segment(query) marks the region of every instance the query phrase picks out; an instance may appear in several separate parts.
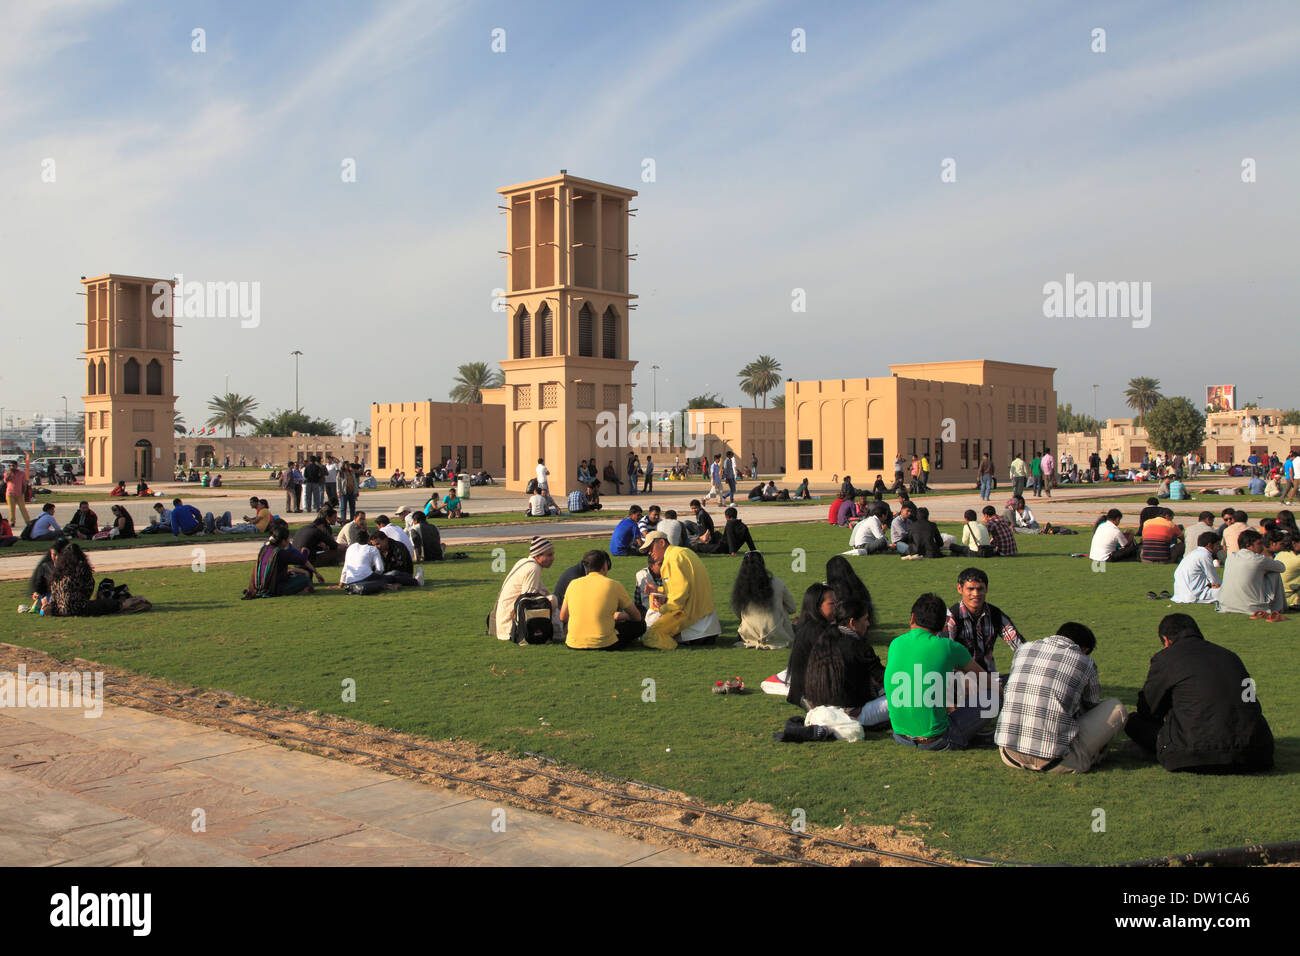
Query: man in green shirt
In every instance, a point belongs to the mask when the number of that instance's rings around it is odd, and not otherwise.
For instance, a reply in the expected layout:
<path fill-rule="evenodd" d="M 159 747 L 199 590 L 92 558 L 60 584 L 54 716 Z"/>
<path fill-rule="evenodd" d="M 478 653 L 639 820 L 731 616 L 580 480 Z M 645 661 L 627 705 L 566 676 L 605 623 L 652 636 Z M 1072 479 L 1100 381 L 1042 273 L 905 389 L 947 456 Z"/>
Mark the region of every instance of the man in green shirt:
<path fill-rule="evenodd" d="M 985 673 L 963 646 L 939 634 L 945 623 L 947 610 L 941 598 L 931 593 L 920 596 L 912 607 L 911 630 L 895 638 L 889 645 L 885 677 L 889 715 L 895 742 L 918 749 L 939 751 L 966 748 L 991 716 L 996 716 L 996 709 L 965 702 L 965 694 L 949 694 L 949 688 L 966 690 L 961 673 L 980 675 Z"/>
<path fill-rule="evenodd" d="M 1043 488 L 1042 458 L 1040 454 L 1036 453 L 1031 461 L 1030 466 L 1031 481 L 1035 497 L 1041 497 Z"/>

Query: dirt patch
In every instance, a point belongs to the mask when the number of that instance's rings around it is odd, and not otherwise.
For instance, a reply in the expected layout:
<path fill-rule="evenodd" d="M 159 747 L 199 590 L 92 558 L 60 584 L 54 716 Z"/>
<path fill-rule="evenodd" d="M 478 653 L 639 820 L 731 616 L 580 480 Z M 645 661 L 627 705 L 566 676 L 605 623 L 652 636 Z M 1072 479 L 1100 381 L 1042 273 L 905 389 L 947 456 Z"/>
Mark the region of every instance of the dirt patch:
<path fill-rule="evenodd" d="M 104 672 L 106 701 L 266 740 L 273 734 L 281 745 L 528 809 L 659 845 L 690 852 L 709 861 L 734 865 L 793 865 L 804 863 L 844 866 L 911 866 L 955 862 L 892 827 L 844 825 L 831 830 L 809 825 L 805 834 L 791 832 L 789 817 L 764 804 L 710 805 L 682 793 L 587 772 L 532 757 L 519 758 L 487 751 L 463 741 L 436 741 L 316 712 L 274 707 L 219 691 L 183 687 L 80 659 L 63 661 L 37 650 L 0 643 L 0 669 L 14 670 L 23 663 L 29 671 L 77 668 Z M 915 858 L 901 860 L 872 850 Z"/>

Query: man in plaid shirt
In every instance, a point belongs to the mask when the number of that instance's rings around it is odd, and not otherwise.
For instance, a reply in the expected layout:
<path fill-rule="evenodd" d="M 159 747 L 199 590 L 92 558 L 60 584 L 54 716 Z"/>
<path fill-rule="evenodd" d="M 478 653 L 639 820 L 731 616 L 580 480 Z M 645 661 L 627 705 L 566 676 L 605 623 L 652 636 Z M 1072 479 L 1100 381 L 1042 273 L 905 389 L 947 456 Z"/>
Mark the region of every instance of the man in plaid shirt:
<path fill-rule="evenodd" d="M 1059 628 L 1057 634 L 1025 645 L 1015 654 L 994 737 L 1005 763 L 1013 768 L 1056 773 L 1086 773 L 1100 763 L 1111 741 L 1124 727 L 1126 714 L 1118 698 L 1101 701 L 1097 668 L 1090 656 L 1097 642 L 1089 627 L 1070 621 Z"/>
<path fill-rule="evenodd" d="M 997 673 L 994 661 L 994 648 L 999 637 L 1015 651 L 1025 642 L 1009 617 L 1000 609 L 986 601 L 988 578 L 983 570 L 971 566 L 958 573 L 957 588 L 962 600 L 949 608 L 942 635 L 962 645 L 985 671 Z"/>
<path fill-rule="evenodd" d="M 1008 521 L 999 515 L 993 506 L 985 506 L 982 511 L 983 516 L 996 552 L 997 556 L 1014 556 L 1018 554 L 1014 531 Z"/>

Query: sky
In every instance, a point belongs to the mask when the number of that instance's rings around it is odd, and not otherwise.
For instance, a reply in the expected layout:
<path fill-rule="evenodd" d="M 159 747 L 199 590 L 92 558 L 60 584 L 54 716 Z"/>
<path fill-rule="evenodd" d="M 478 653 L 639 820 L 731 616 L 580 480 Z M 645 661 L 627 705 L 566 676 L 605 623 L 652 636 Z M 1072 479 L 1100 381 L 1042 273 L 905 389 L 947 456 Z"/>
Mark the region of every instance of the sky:
<path fill-rule="evenodd" d="M 260 284 L 260 320 L 251 328 L 236 317 L 178 320 L 177 407 L 191 425 L 207 420 L 207 399 L 228 390 L 255 397 L 263 414 L 294 406 L 294 350 L 300 350 L 299 402 L 314 417 L 368 420 L 371 401 L 446 400 L 458 364 L 504 358 L 507 317 L 491 310 L 493 289 L 505 285 L 505 226 L 495 189 L 559 172 L 636 188 L 630 290 L 641 297 L 629 331 L 639 409 L 676 409 L 703 392 L 748 405 L 735 373 L 760 353 L 773 355 L 792 379 L 888 376 L 888 364 L 982 358 L 1055 367 L 1060 402 L 1102 415 L 1128 416 L 1122 391 L 1131 377 L 1148 376 L 1202 406 L 1207 384 L 1238 384 L 1240 401 L 1300 407 L 1291 341 L 1300 297 L 1296 226 L 1300 219 L 1300 6 L 1293 3 L 786 3 L 740 0 L 711 3 L 289 2 L 135 3 L 107 0 L 0 1 L 0 313 L 8 353 L 0 368 L 4 417 L 76 412 L 84 384 L 81 276 L 111 273 Z M 1139 283 L 1146 315 L 1045 316 L 1045 285 L 1076 282 Z"/>

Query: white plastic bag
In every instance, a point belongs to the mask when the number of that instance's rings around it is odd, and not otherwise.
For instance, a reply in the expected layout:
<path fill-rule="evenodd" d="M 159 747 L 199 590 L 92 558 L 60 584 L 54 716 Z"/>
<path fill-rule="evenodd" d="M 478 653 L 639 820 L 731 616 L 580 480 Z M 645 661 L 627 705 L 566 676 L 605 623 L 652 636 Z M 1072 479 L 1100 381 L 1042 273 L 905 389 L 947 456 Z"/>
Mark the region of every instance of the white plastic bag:
<path fill-rule="evenodd" d="M 864 739 L 864 730 L 857 720 L 849 716 L 842 707 L 820 706 L 809 711 L 805 717 L 805 726 L 825 726 L 840 740 L 859 741 Z"/>

